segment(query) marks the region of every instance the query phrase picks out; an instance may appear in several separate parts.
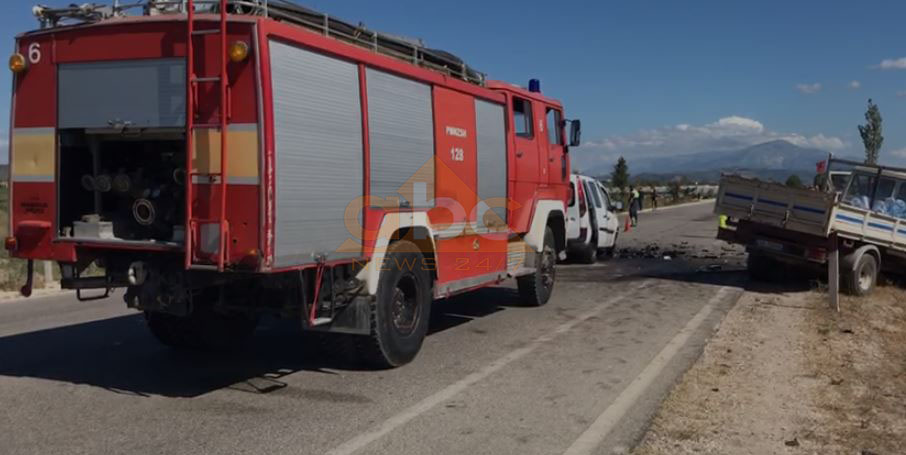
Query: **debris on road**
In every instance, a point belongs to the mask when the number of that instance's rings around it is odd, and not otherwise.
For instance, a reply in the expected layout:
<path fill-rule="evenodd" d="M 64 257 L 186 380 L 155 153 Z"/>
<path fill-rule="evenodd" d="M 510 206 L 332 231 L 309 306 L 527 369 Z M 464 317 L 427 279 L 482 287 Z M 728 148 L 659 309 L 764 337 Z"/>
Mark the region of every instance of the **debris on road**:
<path fill-rule="evenodd" d="M 725 263 L 732 261 L 741 261 L 745 255 L 738 249 L 729 247 L 723 247 L 715 251 L 714 247 L 702 247 L 691 245 L 687 242 L 662 246 L 655 243 L 650 243 L 639 247 L 635 246 L 625 246 L 618 249 L 615 253 L 615 259 L 651 259 L 668 260 L 679 259 L 721 261 Z M 722 266 L 715 264 L 718 271 Z"/>

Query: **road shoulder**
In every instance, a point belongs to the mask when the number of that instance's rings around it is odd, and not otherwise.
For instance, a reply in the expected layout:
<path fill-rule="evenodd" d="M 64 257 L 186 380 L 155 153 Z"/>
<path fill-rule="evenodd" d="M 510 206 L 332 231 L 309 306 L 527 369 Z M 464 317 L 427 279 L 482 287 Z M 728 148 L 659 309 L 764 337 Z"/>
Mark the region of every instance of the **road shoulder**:
<path fill-rule="evenodd" d="M 701 357 L 671 392 L 634 454 L 733 453 L 902 453 L 906 443 L 906 411 L 900 405 L 906 385 L 906 367 L 901 360 L 906 354 L 906 292 L 892 288 L 882 288 L 870 299 L 844 299 L 843 311 L 839 314 L 828 309 L 825 295 L 814 292 L 748 292 L 728 314 Z"/>
<path fill-rule="evenodd" d="M 61 295 L 68 292 L 74 292 L 71 290 L 59 288 L 59 283 L 55 283 L 55 286 L 43 288 L 33 289 L 31 296 L 25 297 L 18 291 L 0 291 L 0 304 L 13 303 L 21 301 L 26 299 Z"/>

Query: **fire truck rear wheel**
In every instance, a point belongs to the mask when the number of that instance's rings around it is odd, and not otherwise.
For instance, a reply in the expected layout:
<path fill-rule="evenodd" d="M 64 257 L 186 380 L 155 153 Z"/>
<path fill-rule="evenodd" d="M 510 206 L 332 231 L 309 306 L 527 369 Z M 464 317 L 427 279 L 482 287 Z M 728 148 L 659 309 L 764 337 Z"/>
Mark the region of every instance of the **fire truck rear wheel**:
<path fill-rule="evenodd" d="M 520 296 L 523 302 L 529 306 L 541 306 L 547 303 L 553 290 L 556 276 L 555 268 L 556 256 L 553 230 L 548 226 L 545 231 L 544 240 L 541 252 L 536 253 L 535 262 L 535 271 L 528 275 L 522 276 L 517 278 L 517 283 Z"/>
<path fill-rule="evenodd" d="M 190 315 L 183 317 L 164 313 L 145 311 L 145 318 L 151 332 L 162 344 L 175 348 L 185 348 L 212 351 L 225 351 L 238 348 L 253 334 L 258 321 L 256 316 L 241 314 L 225 314 L 214 311 L 209 305 L 197 305 Z"/>
<path fill-rule="evenodd" d="M 376 298 L 371 310 L 371 334 L 366 337 L 359 337 L 357 348 L 359 358 L 369 365 L 376 368 L 389 368 L 401 366 L 412 361 L 420 350 L 429 327 L 430 311 L 433 298 L 431 293 L 432 279 L 424 257 L 415 244 L 409 241 L 401 240 L 391 245 L 385 257 L 378 285 Z"/>

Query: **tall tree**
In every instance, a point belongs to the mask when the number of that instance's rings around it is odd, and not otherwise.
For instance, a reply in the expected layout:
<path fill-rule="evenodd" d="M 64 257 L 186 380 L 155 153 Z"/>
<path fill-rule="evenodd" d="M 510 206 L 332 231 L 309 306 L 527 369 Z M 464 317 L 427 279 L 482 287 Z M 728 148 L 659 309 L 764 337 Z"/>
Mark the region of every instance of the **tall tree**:
<path fill-rule="evenodd" d="M 626 160 L 621 156 L 615 165 L 611 177 L 611 186 L 622 191 L 629 185 L 629 179 L 630 175 L 628 171 L 628 166 Z"/>
<path fill-rule="evenodd" d="M 878 106 L 869 99 L 867 110 L 865 114 L 866 124 L 857 126 L 864 144 L 866 157 L 865 162 L 868 164 L 877 164 L 881 147 L 884 139 L 882 135 L 882 118 Z"/>

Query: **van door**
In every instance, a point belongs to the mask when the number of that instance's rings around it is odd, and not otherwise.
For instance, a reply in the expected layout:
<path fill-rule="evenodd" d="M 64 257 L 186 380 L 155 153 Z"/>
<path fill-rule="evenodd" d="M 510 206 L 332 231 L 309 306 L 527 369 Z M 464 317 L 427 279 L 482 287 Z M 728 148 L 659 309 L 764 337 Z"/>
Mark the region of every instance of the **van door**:
<path fill-rule="evenodd" d="M 589 225 L 590 233 L 588 239 L 594 245 L 600 244 L 600 221 L 602 220 L 600 212 L 602 207 L 599 193 L 595 189 L 595 183 L 589 178 L 585 177 L 581 177 L 587 197 L 589 212 Z"/>
<path fill-rule="evenodd" d="M 580 228 L 579 206 L 578 189 L 576 185 L 576 176 L 570 176 L 570 188 L 569 199 L 567 207 L 567 239 L 574 239 L 579 236 Z"/>
<path fill-rule="evenodd" d="M 590 194 L 593 201 L 594 207 L 593 213 L 595 217 L 595 224 L 597 243 L 597 248 L 603 248 L 610 245 L 613 234 L 608 232 L 608 226 L 611 216 L 609 209 L 609 205 L 599 187 L 599 183 L 589 178 L 586 182 L 586 186 Z"/>
<path fill-rule="evenodd" d="M 601 225 L 603 229 L 601 239 L 602 239 L 599 243 L 599 248 L 607 248 L 613 246 L 619 226 L 619 221 L 617 216 L 612 210 L 612 205 L 613 205 L 605 188 L 599 183 L 598 188 L 601 193 L 604 209 L 601 211 L 605 214 L 604 219 L 604 224 Z"/>

